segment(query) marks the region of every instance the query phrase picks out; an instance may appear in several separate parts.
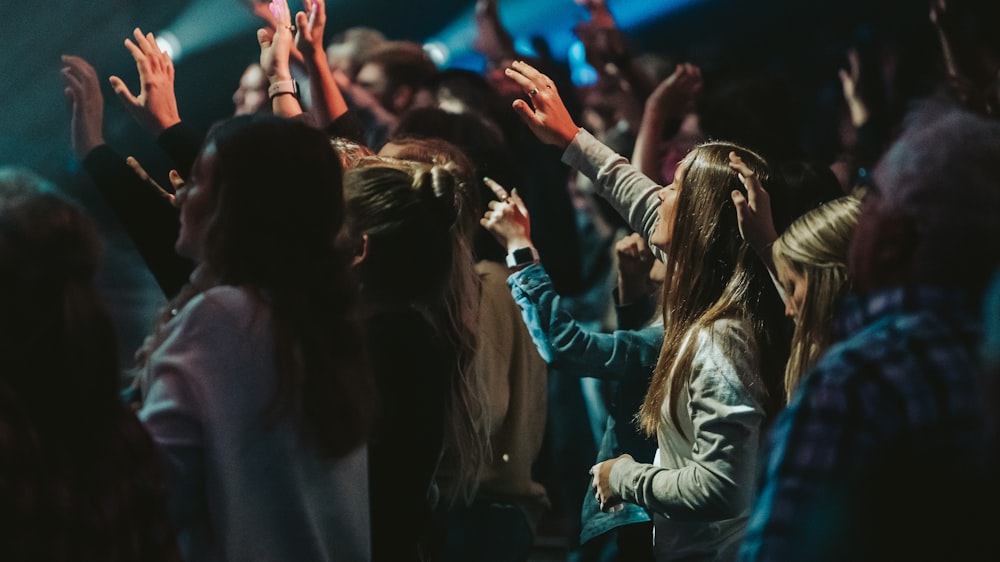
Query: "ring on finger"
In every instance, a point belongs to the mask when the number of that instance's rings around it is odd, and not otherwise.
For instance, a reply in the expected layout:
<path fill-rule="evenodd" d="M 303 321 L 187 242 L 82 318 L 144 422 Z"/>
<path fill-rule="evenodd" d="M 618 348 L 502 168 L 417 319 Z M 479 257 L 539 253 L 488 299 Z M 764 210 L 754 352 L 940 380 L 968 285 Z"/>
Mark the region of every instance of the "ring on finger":
<path fill-rule="evenodd" d="M 527 93 L 528 96 L 531 97 L 539 93 L 539 89 L 538 88 L 534 88 L 530 90 Z"/>

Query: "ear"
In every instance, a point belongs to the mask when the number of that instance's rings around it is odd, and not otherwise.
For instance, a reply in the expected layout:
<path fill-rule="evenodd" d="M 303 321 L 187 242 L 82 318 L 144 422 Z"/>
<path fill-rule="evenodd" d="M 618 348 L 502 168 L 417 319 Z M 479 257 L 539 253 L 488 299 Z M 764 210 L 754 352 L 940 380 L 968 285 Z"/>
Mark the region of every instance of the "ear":
<path fill-rule="evenodd" d="M 363 234 L 354 246 L 354 256 L 352 262 L 352 266 L 356 266 L 362 262 L 367 257 L 369 238 L 367 234 Z"/>

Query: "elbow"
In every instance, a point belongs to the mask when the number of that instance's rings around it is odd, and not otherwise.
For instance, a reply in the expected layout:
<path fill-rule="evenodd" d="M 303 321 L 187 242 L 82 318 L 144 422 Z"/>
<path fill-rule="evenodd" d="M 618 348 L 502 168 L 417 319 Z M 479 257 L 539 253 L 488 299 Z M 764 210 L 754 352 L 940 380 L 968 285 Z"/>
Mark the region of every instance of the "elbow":
<path fill-rule="evenodd" d="M 711 520 L 722 520 L 736 518 L 746 514 L 751 507 L 752 497 L 752 487 L 735 482 L 727 479 L 713 478 L 713 482 L 706 488 L 706 499 L 704 517 Z"/>

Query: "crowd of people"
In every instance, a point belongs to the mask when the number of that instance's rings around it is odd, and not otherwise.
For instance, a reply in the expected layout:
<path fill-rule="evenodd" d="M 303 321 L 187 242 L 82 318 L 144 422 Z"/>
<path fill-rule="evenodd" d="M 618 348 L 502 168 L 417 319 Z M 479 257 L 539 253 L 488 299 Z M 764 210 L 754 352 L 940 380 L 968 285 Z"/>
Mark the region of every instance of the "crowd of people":
<path fill-rule="evenodd" d="M 855 50 L 839 75 L 843 98 L 842 147 L 833 159 L 809 154 L 792 128 L 771 112 L 782 93 L 768 75 L 716 77 L 696 62 L 635 54 L 604 0 L 578 0 L 591 19 L 575 29 L 599 78 L 579 88 L 556 59 L 517 53 L 494 0 L 476 0 L 477 49 L 488 62 L 481 72 L 437 66 L 418 43 L 388 38 L 374 28 L 328 29 L 325 0 L 253 1 L 260 53 L 235 85 L 234 110 L 203 132 L 184 121 L 174 90 L 174 61 L 140 27 L 125 41 L 139 78 L 108 77 L 117 98 L 175 166 L 158 179 L 104 138 L 102 80 L 91 62 L 68 53 L 61 58 L 72 146 L 85 174 L 128 234 L 165 299 L 131 365 L 120 365 L 114 322 L 93 279 L 101 267 L 102 243 L 96 221 L 57 187 L 26 169 L 0 169 L 0 557 L 6 560 L 526 562 L 541 536 L 560 535 L 571 561 L 994 560 L 992 508 L 1000 492 L 1000 183 L 1000 43 L 992 32 L 1000 8 L 969 0 L 930 0 L 927 11 L 939 59 L 926 62 L 931 89 L 891 104 L 874 93 L 896 91 L 890 62 L 870 77 Z M 581 465 L 563 452 L 586 442 L 594 454 Z M 584 420 L 569 414 L 566 393 L 582 396 Z"/>

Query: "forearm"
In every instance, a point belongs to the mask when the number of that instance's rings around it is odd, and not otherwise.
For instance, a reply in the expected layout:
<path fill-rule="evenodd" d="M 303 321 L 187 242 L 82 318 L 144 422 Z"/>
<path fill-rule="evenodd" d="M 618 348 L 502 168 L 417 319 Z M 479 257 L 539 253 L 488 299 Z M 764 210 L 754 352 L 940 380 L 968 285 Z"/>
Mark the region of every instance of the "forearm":
<path fill-rule="evenodd" d="M 202 145 L 205 136 L 188 126 L 182 121 L 162 131 L 157 138 L 158 144 L 170 157 L 181 176 L 187 179 Z"/>
<path fill-rule="evenodd" d="M 347 112 L 348 108 L 346 101 L 332 74 L 323 51 L 318 51 L 313 55 L 306 57 L 306 65 L 310 80 L 310 89 L 313 102 L 312 110 L 315 114 L 320 127 L 325 127 Z"/>
<path fill-rule="evenodd" d="M 83 166 L 131 239 L 166 296 L 170 298 L 186 283 L 194 265 L 174 251 L 174 243 L 179 232 L 179 212 L 162 195 L 139 178 L 118 154 L 105 144 L 91 151 L 83 160 Z"/>
<path fill-rule="evenodd" d="M 598 141 L 588 132 L 581 129 L 562 155 L 562 161 L 578 170 L 592 180 L 599 195 L 607 199 L 616 210 L 627 220 L 633 230 L 648 240 L 656 222 L 659 203 L 657 192 L 661 186 L 630 164 L 626 159 Z M 653 251 L 661 261 L 665 257 L 658 248 L 652 247 Z"/>
<path fill-rule="evenodd" d="M 539 353 L 546 362 L 562 370 L 600 379 L 619 380 L 632 370 L 655 364 L 659 349 L 659 340 L 646 333 L 633 331 L 618 331 L 609 334 L 584 329 L 569 313 L 562 309 L 559 296 L 555 291 L 549 278 L 538 264 L 510 275 L 507 281 L 515 301 L 521 309 L 523 319 Z"/>

